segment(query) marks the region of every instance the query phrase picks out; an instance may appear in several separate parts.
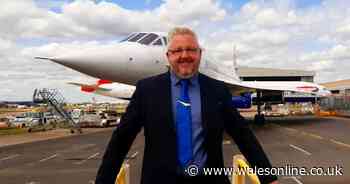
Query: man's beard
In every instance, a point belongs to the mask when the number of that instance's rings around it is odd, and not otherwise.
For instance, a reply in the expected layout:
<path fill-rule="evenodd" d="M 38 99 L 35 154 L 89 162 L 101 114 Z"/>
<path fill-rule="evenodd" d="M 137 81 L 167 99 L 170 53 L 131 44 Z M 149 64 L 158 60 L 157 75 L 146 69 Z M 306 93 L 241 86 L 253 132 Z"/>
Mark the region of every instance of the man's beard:
<path fill-rule="evenodd" d="M 199 70 L 194 70 L 193 72 L 186 74 L 182 74 L 178 71 L 179 72 L 175 71 L 171 66 L 170 68 L 177 77 L 181 79 L 188 79 L 193 77 L 198 71 Z"/>
<path fill-rule="evenodd" d="M 194 69 L 190 71 L 190 73 L 183 74 L 180 72 L 180 68 L 178 65 L 178 71 L 177 71 L 171 66 L 170 65 L 171 70 L 175 73 L 178 78 L 183 79 L 188 79 L 192 77 L 198 72 L 198 68 L 196 69 L 195 67 Z M 192 62 L 192 60 L 184 60 L 182 61 L 178 61 L 178 64 L 180 64 L 184 62 Z M 198 65 L 197 67 L 199 67 Z"/>

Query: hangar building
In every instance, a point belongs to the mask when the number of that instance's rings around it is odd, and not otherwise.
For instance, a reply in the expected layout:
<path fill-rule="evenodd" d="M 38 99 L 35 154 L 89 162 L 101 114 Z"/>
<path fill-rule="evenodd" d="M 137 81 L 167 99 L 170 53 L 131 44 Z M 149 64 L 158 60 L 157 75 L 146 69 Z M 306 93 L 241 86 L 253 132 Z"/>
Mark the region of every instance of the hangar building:
<path fill-rule="evenodd" d="M 346 80 L 341 80 L 332 82 L 322 83 L 321 85 L 325 86 L 326 88 L 332 92 L 332 94 L 337 95 L 350 95 L 350 79 Z"/>
<path fill-rule="evenodd" d="M 299 81 L 312 82 L 314 81 L 315 71 L 295 70 L 279 69 L 267 68 L 263 68 L 251 67 L 242 66 L 238 67 L 238 76 L 244 81 Z"/>
<path fill-rule="evenodd" d="M 267 68 L 250 67 L 244 66 L 239 66 L 237 69 L 237 73 L 242 81 L 297 81 L 314 82 L 314 77 L 316 73 L 314 71 L 298 70 L 281 69 Z M 308 94 L 303 94 L 291 92 L 267 91 L 262 91 L 262 101 L 265 102 L 279 103 L 290 102 L 315 102 L 316 99 L 314 95 Z M 255 101 L 254 97 L 252 101 Z"/>

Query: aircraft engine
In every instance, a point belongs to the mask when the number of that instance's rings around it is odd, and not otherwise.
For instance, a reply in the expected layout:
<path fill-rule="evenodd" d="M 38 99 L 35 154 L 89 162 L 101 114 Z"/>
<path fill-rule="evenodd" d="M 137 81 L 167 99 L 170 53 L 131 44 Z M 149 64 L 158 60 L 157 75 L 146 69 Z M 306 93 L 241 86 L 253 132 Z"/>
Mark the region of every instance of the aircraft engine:
<path fill-rule="evenodd" d="M 231 102 L 233 103 L 231 103 L 233 107 L 238 108 L 250 108 L 252 104 L 251 95 L 251 93 L 245 93 L 241 94 L 241 96 L 232 96 L 232 100 Z"/>

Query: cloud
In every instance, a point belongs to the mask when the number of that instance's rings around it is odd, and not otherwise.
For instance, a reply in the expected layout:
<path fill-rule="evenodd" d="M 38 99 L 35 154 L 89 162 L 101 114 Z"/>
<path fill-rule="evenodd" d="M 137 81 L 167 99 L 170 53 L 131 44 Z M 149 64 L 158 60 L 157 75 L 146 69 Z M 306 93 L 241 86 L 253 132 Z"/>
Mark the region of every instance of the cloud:
<path fill-rule="evenodd" d="M 176 23 L 177 24 L 185 23 L 190 21 L 208 19 L 212 21 L 216 21 L 223 20 L 226 15 L 226 11 L 220 7 L 219 3 L 211 0 L 195 1 L 187 0 L 183 1 L 179 0 L 168 0 L 158 8 L 155 11 L 161 18 L 167 21 Z"/>
<path fill-rule="evenodd" d="M 220 7 L 219 3 L 209 0 L 197 1 L 188 1 L 172 0 L 166 1 L 157 8 L 150 10 L 129 10 L 122 7 L 115 3 L 102 1 L 97 3 L 89 0 L 78 0 L 70 3 L 66 2 L 60 3 L 44 3 L 41 1 L 37 4 L 29 0 L 20 0 L 18 1 L 5 1 L 0 8 L 0 21 L 4 26 L 0 31 L 0 36 L 9 39 L 15 39 L 22 38 L 26 39 L 37 38 L 43 38 L 52 40 L 87 39 L 102 39 L 113 38 L 133 32 L 149 30 L 166 31 L 175 25 L 194 25 L 198 26 L 203 23 L 213 21 L 220 21 L 225 17 L 226 11 Z M 61 12 L 52 11 L 44 8 L 56 8 L 61 5 Z"/>
<path fill-rule="evenodd" d="M 319 52 L 313 52 L 309 54 L 306 54 L 303 56 L 301 58 L 302 61 L 314 61 L 331 60 L 346 61 L 350 59 L 350 47 L 348 46 L 343 45 L 339 44 L 334 46 L 328 50 L 323 51 Z"/>
<path fill-rule="evenodd" d="M 14 47 L 14 43 L 13 42 L 9 40 L 3 39 L 0 38 L 0 53 L 8 52 L 9 51 Z"/>
<path fill-rule="evenodd" d="M 316 71 L 326 70 L 333 66 L 334 65 L 334 61 L 332 60 L 320 60 L 322 61 L 317 61 L 306 67 L 309 70 L 318 70 Z"/>
<path fill-rule="evenodd" d="M 257 31 L 241 35 L 244 42 L 247 42 L 251 44 L 260 45 L 260 47 L 268 45 L 270 46 L 277 45 L 285 45 L 289 40 L 289 35 L 286 33 L 279 31 L 260 30 L 258 31 Z"/>
<path fill-rule="evenodd" d="M 240 10 L 227 16 L 229 20 L 224 22 L 231 27 L 222 28 L 212 33 L 206 39 L 207 46 L 220 50 L 225 51 L 221 58 L 232 58 L 233 48 L 233 44 L 237 46 L 238 64 L 243 65 L 265 67 L 294 69 L 298 69 L 302 68 L 316 71 L 316 81 L 325 81 L 334 80 L 340 76 L 344 78 L 350 78 L 350 74 L 341 69 L 334 69 L 341 65 L 348 67 L 350 39 L 349 31 L 350 19 L 350 7 L 343 1 L 333 1 L 327 0 L 319 4 L 305 8 L 296 8 L 295 1 L 289 0 L 284 0 L 280 1 L 251 1 L 242 6 Z"/>
<path fill-rule="evenodd" d="M 253 1 L 246 4 L 242 7 L 240 12 L 237 16 L 237 19 L 241 19 L 243 21 L 247 21 L 260 27 L 270 28 L 273 27 L 293 25 L 298 24 L 298 16 L 293 8 L 291 1 L 273 1 L 265 3 L 264 1 Z"/>

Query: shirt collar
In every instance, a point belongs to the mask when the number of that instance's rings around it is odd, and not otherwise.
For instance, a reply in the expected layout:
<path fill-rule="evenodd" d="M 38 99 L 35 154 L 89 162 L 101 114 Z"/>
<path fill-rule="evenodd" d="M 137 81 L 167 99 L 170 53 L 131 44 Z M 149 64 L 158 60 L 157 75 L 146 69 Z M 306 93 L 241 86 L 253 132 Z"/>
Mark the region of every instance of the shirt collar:
<path fill-rule="evenodd" d="M 181 79 L 182 78 L 180 78 L 171 70 L 170 69 L 171 83 L 171 84 L 175 86 L 178 85 Z M 197 73 L 194 75 L 190 78 L 189 77 L 190 85 L 196 86 L 198 83 L 198 73 Z"/>

